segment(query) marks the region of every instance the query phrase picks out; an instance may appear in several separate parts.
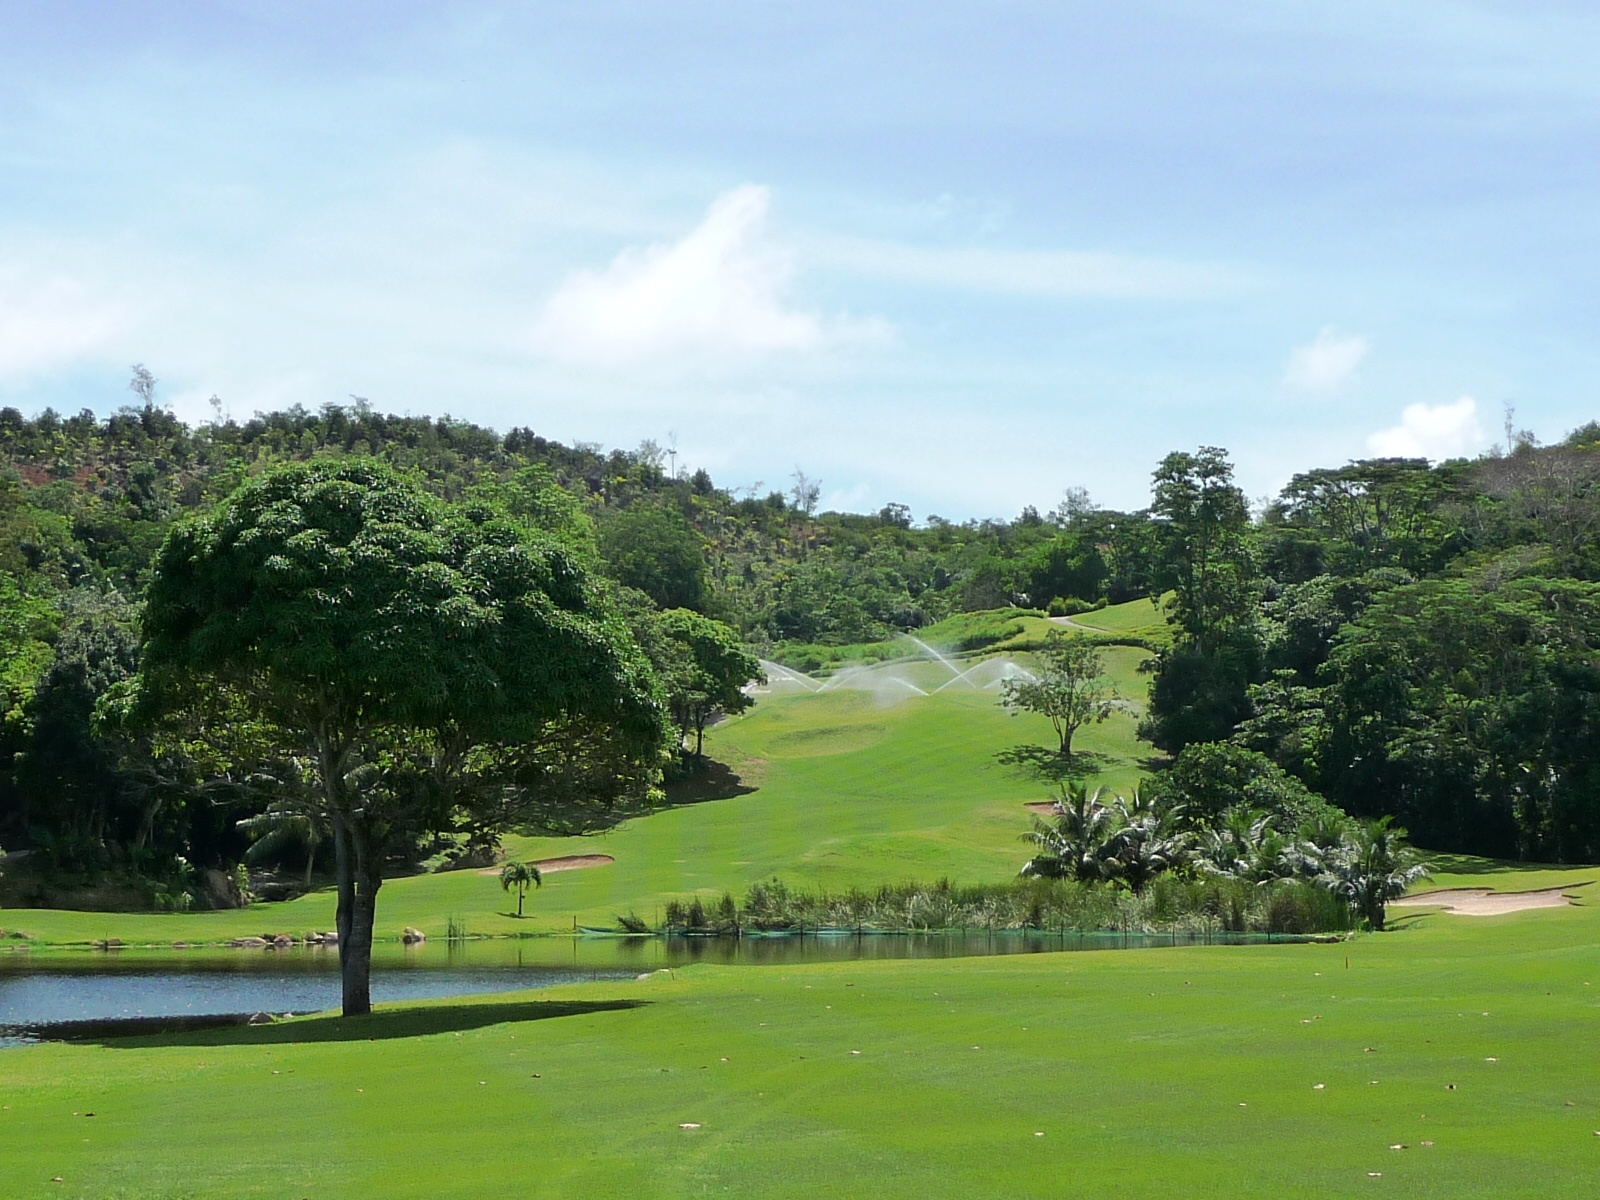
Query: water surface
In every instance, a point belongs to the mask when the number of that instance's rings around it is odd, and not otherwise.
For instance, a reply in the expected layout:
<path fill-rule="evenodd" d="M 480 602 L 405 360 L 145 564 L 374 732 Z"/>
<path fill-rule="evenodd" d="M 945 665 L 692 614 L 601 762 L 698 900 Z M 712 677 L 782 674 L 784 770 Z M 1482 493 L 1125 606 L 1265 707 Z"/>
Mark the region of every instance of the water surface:
<path fill-rule="evenodd" d="M 645 972 L 703 963 L 758 967 L 815 962 L 962 957 L 1264 940 L 1258 935 L 1211 935 L 967 931 L 901 935 L 834 933 L 736 938 L 660 937 L 600 937 L 507 939 L 374 947 L 372 997 L 375 1003 L 509 992 L 606 979 L 627 979 Z M 337 1007 L 341 999 L 337 951 L 321 947 L 296 947 L 282 950 L 226 949 L 7 952 L 0 955 L 0 1027 L 97 1020 L 320 1011 Z"/>

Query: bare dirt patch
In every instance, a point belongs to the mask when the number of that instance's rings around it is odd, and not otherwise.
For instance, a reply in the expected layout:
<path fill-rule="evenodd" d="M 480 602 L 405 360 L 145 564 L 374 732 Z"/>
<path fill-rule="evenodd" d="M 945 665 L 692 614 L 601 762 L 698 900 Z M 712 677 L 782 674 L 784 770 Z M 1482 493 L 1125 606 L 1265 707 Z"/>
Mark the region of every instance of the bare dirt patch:
<path fill-rule="evenodd" d="M 1022 806 L 1027 810 L 1034 813 L 1047 816 L 1053 814 L 1057 809 L 1056 803 L 1052 801 L 1044 801 L 1040 802 L 1027 802 Z"/>
<path fill-rule="evenodd" d="M 1559 887 L 1531 891 L 1502 893 L 1489 888 L 1450 888 L 1414 895 L 1388 902 L 1390 907 L 1438 907 L 1456 915 L 1484 917 L 1543 908 L 1558 908 L 1574 903 L 1565 893 L 1572 887 L 1582 885 L 1564 885 Z"/>
<path fill-rule="evenodd" d="M 542 874 L 613 864 L 615 857 L 605 854 L 591 854 L 589 855 L 572 855 L 536 860 L 532 863 Z M 496 877 L 500 872 L 500 866 L 481 869 L 477 874 Z"/>

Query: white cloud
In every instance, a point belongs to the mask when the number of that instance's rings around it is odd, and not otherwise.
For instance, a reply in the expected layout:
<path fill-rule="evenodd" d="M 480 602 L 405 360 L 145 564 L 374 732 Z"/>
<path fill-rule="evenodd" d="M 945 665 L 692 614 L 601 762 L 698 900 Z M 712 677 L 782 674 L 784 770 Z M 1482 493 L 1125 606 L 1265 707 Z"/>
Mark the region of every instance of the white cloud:
<path fill-rule="evenodd" d="M 584 365 L 684 362 L 718 366 L 781 351 L 814 349 L 832 341 L 882 334 L 883 323 L 824 319 L 786 307 L 784 299 L 793 270 L 792 256 L 769 240 L 766 231 L 770 194 L 766 187 L 746 184 L 717 198 L 698 227 L 676 242 L 623 251 L 603 272 L 583 271 L 569 278 L 548 301 L 534 330 L 534 347 L 549 357 Z"/>
<path fill-rule="evenodd" d="M 1329 391 L 1350 378 L 1365 358 L 1369 349 L 1368 340 L 1358 335 L 1341 335 L 1333 326 L 1325 326 L 1311 344 L 1293 349 L 1285 374 L 1285 381 L 1289 386 L 1309 391 Z"/>
<path fill-rule="evenodd" d="M 111 342 L 128 326 L 128 315 L 121 305 L 110 301 L 71 277 L 0 268 L 0 378 L 26 379 L 109 350 Z"/>
<path fill-rule="evenodd" d="M 1483 447 L 1487 438 L 1478 420 L 1476 401 L 1468 395 L 1452 403 L 1433 405 L 1419 403 L 1405 407 L 1400 425 L 1373 433 L 1366 439 L 1369 451 L 1379 457 L 1424 457 L 1435 461 L 1468 454 Z"/>

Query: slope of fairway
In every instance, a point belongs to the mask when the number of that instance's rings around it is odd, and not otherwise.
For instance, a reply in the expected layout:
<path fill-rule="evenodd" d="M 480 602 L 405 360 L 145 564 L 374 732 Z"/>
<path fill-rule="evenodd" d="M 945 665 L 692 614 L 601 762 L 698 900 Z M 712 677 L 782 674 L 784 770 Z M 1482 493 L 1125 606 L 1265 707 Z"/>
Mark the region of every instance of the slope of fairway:
<path fill-rule="evenodd" d="M 114 1044 L 0 1050 L 0 1116 L 8 1196 L 153 1198 L 666 1197 L 1162 1197 L 1562 1197 L 1591 1195 L 1600 1172 L 1600 913 L 1584 907 L 1478 920 L 1422 916 L 1408 930 L 1328 945 L 1160 950 L 760 968 L 695 968 L 633 982 L 389 1011 L 345 1024 L 329 1018 Z"/>
<path fill-rule="evenodd" d="M 653 922 L 666 899 L 703 890 L 716 895 L 776 874 L 794 883 L 840 888 L 913 880 L 996 881 L 1014 875 L 1027 853 L 1018 838 L 1029 826 L 1023 802 L 1048 797 L 1051 785 L 1008 752 L 1052 747 L 1053 735 L 1043 718 L 1010 715 L 998 706 L 996 690 L 952 684 L 952 669 L 925 660 L 891 668 L 904 683 L 813 693 L 800 689 L 764 696 L 752 711 L 709 732 L 706 749 L 740 776 L 735 794 L 674 807 L 591 838 L 509 838 L 508 850 L 521 860 L 605 852 L 615 864 L 553 874 L 529 900 L 529 920 L 516 921 L 495 877 L 467 871 L 388 880 L 378 898 L 380 936 L 396 937 L 407 924 L 439 936 L 453 916 L 477 934 L 571 930 L 575 924 L 611 927 L 618 913 L 634 912 Z M 325 891 L 292 902 L 223 913 L 170 915 L 11 910 L 0 915 L 0 923 L 48 942 L 117 938 L 133 943 L 220 939 L 245 934 L 332 928 L 333 897 Z M 1088 777 L 1115 787 L 1132 786 L 1147 748 L 1133 736 L 1138 712 L 1127 708 L 1080 732 L 1075 744 Z M 1146 652 L 1113 646 L 1104 652 L 1109 672 L 1122 697 L 1142 697 L 1148 680 L 1136 670 Z"/>

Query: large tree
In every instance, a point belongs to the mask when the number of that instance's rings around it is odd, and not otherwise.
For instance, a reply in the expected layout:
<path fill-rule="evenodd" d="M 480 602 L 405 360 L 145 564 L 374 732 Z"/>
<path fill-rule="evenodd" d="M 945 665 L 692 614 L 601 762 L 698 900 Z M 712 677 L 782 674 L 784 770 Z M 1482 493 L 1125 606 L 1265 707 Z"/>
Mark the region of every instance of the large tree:
<path fill-rule="evenodd" d="M 766 678 L 758 660 L 743 644 L 734 630 L 722 623 L 686 609 L 674 609 L 658 615 L 661 638 L 668 648 L 668 668 L 661 672 L 672 716 L 680 729 L 680 744 L 685 755 L 692 735 L 694 758 L 702 757 L 704 727 L 719 713 L 736 715 L 748 709 L 755 701 L 744 690 L 746 685 Z"/>
<path fill-rule="evenodd" d="M 599 550 L 609 574 L 626 586 L 642 591 L 662 609 L 683 607 L 699 610 L 705 606 L 707 595 L 704 540 L 677 509 L 652 503 L 637 503 L 607 517 L 599 528 Z"/>
<path fill-rule="evenodd" d="M 1159 546 L 1157 587 L 1172 590 L 1171 616 L 1189 647 L 1210 658 L 1254 622 L 1258 588 L 1248 540 L 1251 519 L 1244 493 L 1233 483 L 1233 468 L 1224 449 L 1203 446 L 1196 454 L 1177 452 L 1167 455 L 1154 474 L 1151 516 L 1155 519 Z"/>
<path fill-rule="evenodd" d="M 344 1013 L 370 1012 L 369 978 L 375 907 L 387 850 L 398 836 L 453 826 L 484 797 L 494 797 L 488 811 L 511 821 L 517 809 L 506 801 L 537 768 L 525 751 L 567 723 L 594 730 L 643 759 L 659 753 L 664 719 L 653 678 L 621 620 L 610 613 L 573 557 L 557 543 L 531 533 L 488 505 L 448 506 L 372 459 L 286 466 L 244 486 L 209 517 L 173 529 L 155 562 L 144 617 L 143 710 L 200 710 L 218 689 L 234 697 L 310 764 L 320 805 L 333 833 Z"/>
<path fill-rule="evenodd" d="M 1196 454 L 1170 453 L 1155 471 L 1151 513 L 1157 546 L 1155 584 L 1172 592 L 1167 618 L 1175 627 L 1175 645 L 1160 655 L 1147 713 L 1139 734 L 1172 754 L 1191 742 L 1225 738 L 1248 713 L 1246 690 L 1258 672 L 1260 587 L 1249 539 L 1251 517 L 1242 491 L 1234 484 L 1231 465 L 1223 449 L 1203 446 Z"/>

